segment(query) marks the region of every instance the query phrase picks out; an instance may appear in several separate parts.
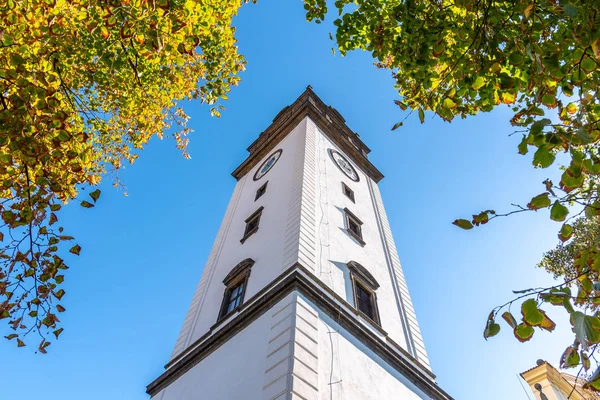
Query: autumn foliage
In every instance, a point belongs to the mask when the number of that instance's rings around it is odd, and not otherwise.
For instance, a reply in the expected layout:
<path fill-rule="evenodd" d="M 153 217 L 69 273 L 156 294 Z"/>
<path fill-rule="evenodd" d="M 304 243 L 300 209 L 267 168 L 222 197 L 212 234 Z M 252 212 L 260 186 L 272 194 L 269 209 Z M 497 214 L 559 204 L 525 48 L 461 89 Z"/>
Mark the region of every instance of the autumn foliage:
<path fill-rule="evenodd" d="M 31 333 L 39 334 L 39 351 L 43 353 L 50 343 L 48 333 L 60 336 L 59 314 L 66 310 L 60 303 L 66 291 L 62 288 L 66 266 L 60 253 L 69 249 L 71 253 L 79 254 L 81 249 L 60 227 L 59 216 L 62 205 L 74 199 L 80 191 L 98 184 L 106 173 L 117 173 L 122 166 L 135 160 L 137 153 L 153 136 L 161 137 L 168 131 L 175 137 L 178 147 L 185 153 L 188 116 L 176 105 L 179 100 L 192 98 L 210 104 L 212 113 L 217 115 L 229 89 L 239 81 L 238 73 L 244 69 L 244 61 L 237 51 L 231 19 L 237 12 L 241 2 L 230 0 L 141 0 L 119 1 L 53 0 L 0 0 L 0 210 L 2 219 L 0 259 L 0 319 L 7 321 L 13 332 L 6 336 L 22 347 Z M 89 196 L 81 202 L 82 207 L 92 208 L 101 193 L 90 188 Z"/>

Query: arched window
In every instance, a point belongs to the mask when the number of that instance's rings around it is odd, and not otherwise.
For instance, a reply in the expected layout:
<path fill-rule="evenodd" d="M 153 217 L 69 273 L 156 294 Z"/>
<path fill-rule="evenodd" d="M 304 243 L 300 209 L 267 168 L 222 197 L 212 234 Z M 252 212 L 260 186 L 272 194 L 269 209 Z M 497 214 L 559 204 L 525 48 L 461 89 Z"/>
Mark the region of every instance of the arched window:
<path fill-rule="evenodd" d="M 351 261 L 347 263 L 350 272 L 352 283 L 354 302 L 355 307 L 359 313 L 379 325 L 380 325 L 379 312 L 378 312 L 376 291 L 380 286 L 372 274 L 369 273 L 368 270 L 356 261 Z"/>
<path fill-rule="evenodd" d="M 242 306 L 247 285 L 251 269 L 255 261 L 249 258 L 236 265 L 225 278 L 223 281 L 226 287 L 220 311 L 218 320 L 221 320 L 233 312 L 238 310 Z"/>

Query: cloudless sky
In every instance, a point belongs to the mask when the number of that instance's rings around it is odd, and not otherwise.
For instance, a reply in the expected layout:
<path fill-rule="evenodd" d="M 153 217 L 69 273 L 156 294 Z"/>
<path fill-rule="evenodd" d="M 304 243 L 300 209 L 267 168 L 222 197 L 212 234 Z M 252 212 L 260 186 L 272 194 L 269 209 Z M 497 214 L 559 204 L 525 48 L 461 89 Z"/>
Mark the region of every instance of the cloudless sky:
<path fill-rule="evenodd" d="M 246 158 L 246 148 L 284 106 L 292 103 L 309 83 L 325 102 L 335 107 L 371 149 L 370 159 L 385 175 L 380 187 L 434 373 L 442 387 L 456 399 L 528 399 L 516 375 L 534 366 L 539 357 L 556 365 L 571 336 L 566 314 L 549 310 L 558 325 L 553 335 L 537 330 L 532 341 L 520 345 L 504 323 L 498 336 L 486 342 L 481 335 L 489 310 L 513 297 L 511 290 L 552 284 L 552 278 L 534 266 L 544 251 L 556 245 L 559 225 L 548 220 L 547 212 L 527 213 L 495 221 L 482 228 L 467 232 L 450 225 L 453 220 L 489 208 L 508 212 L 511 203 L 526 204 L 531 197 L 543 191 L 542 180 L 560 176 L 556 170 L 533 170 L 530 156 L 517 155 L 518 134 L 510 137 L 510 110 L 506 109 L 449 124 L 429 115 L 422 126 L 414 114 L 394 133 L 389 128 L 405 116 L 392 101 L 397 98 L 389 72 L 375 69 L 368 53 L 352 53 L 346 57 L 332 56 L 328 33 L 333 31 L 332 18 L 320 25 L 306 23 L 302 1 L 261 0 L 244 6 L 235 21 L 240 50 L 249 62 L 239 87 L 233 88 L 220 119 L 210 117 L 208 108 L 194 101 L 185 105 L 194 132 L 189 148 L 193 159 L 185 161 L 171 140 L 153 140 L 141 154 L 139 160 L 120 174 L 129 196 L 111 187 L 110 179 L 105 180 L 97 207 L 88 211 L 74 204 L 61 211 L 60 221 L 83 248 L 80 257 L 68 257 L 71 268 L 66 275 L 64 304 L 68 311 L 60 317 L 66 331 L 50 346 L 48 355 L 34 355 L 34 344 L 18 350 L 12 343 L 0 342 L 0 400 L 26 399 L 67 400 L 146 400 L 145 386 L 163 372 L 236 182 L 229 174 Z"/>

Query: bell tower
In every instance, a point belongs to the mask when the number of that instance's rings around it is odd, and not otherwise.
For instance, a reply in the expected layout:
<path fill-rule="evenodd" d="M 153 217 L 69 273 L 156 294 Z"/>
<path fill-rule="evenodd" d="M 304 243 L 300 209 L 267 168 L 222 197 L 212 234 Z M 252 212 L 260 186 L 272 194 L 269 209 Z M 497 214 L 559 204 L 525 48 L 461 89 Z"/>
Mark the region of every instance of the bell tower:
<path fill-rule="evenodd" d="M 271 124 L 248 148 L 249 156 L 232 174 L 237 183 L 171 356 L 162 374 L 146 387 L 153 400 L 281 400 L 288 399 L 319 400 L 452 399 L 437 384 L 431 371 L 378 186 L 383 176 L 368 158 L 369 149 L 335 109 L 323 103 L 310 86 L 296 101 L 279 112 Z"/>

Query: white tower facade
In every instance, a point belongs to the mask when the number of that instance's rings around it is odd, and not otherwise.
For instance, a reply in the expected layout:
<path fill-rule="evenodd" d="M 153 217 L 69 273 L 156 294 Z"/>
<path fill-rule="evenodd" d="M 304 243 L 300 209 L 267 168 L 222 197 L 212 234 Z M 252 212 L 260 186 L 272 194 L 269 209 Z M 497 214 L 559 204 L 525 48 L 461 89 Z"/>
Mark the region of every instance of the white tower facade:
<path fill-rule="evenodd" d="M 281 111 L 270 125 L 248 149 L 250 155 L 233 173 L 237 183 L 171 357 L 162 374 L 146 388 L 153 400 L 232 400 L 279 400 L 290 399 L 321 400 L 452 399 L 436 383 L 429 364 L 377 183 L 384 177 L 367 159 L 368 149 L 335 109 L 324 104 L 309 87 L 295 102 Z"/>

